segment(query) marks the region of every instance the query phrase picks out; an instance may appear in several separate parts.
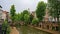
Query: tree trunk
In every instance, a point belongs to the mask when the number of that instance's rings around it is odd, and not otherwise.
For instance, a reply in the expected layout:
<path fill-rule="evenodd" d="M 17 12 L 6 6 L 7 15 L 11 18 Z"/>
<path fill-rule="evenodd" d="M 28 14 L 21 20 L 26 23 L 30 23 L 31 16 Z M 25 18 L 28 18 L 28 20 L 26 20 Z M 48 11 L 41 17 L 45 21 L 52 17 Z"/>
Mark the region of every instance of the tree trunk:
<path fill-rule="evenodd" d="M 59 33 L 60 31 L 60 25 L 59 20 L 59 16 L 57 16 L 57 21 L 59 29 Z"/>
<path fill-rule="evenodd" d="M 59 18 L 57 18 L 57 22 L 59 23 Z"/>
<path fill-rule="evenodd" d="M 56 17 L 54 17 L 55 24 L 57 22 Z"/>
<path fill-rule="evenodd" d="M 11 23 L 12 27 L 13 30 L 14 25 L 14 21 L 12 21 L 12 25 Z"/>

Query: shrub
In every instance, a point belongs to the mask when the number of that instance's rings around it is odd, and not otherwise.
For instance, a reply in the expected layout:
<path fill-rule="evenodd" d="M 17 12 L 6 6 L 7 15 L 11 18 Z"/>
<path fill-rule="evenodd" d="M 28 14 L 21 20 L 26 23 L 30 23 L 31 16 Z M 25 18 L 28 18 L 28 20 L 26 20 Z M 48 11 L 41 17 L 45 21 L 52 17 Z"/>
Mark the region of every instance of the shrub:
<path fill-rule="evenodd" d="M 4 21 L 2 25 L 2 30 L 5 30 L 6 29 L 8 25 L 7 21 Z"/>
<path fill-rule="evenodd" d="M 7 21 L 4 21 L 2 25 L 3 34 L 10 34 L 10 27 Z"/>
<path fill-rule="evenodd" d="M 6 33 L 6 34 L 10 34 L 11 28 L 10 30 L 10 26 L 8 26 Z"/>
<path fill-rule="evenodd" d="M 36 18 L 35 17 L 32 21 L 32 23 L 33 25 L 38 23 L 38 19 Z"/>

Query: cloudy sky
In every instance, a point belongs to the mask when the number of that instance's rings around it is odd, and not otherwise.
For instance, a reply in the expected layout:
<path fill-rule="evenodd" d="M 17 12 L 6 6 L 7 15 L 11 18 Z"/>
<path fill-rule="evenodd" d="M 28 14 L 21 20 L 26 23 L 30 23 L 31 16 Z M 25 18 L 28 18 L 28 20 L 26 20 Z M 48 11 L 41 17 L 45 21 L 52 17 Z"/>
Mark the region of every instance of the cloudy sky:
<path fill-rule="evenodd" d="M 4 0 L 0 0 L 0 4 L 3 8 L 1 9 L 8 11 L 10 11 L 11 4 L 12 6 L 14 3 L 17 14 L 18 12 L 22 12 L 24 10 L 29 8 L 31 10 L 29 11 L 34 11 L 35 10 L 37 5 L 39 1 L 40 1 L 42 0 Z M 47 2 L 47 0 L 43 0 L 42 1 Z"/>

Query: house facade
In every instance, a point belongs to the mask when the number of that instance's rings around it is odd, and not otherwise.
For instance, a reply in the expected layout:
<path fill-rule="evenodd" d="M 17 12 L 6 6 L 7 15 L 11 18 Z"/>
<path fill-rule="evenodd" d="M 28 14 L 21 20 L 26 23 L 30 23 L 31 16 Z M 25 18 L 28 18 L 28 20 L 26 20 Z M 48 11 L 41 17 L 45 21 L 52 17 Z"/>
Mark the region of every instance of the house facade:
<path fill-rule="evenodd" d="M 10 12 L 4 11 L 3 11 L 1 7 L 0 10 L 0 20 L 4 20 L 8 18 L 8 13 Z"/>
<path fill-rule="evenodd" d="M 3 11 L 0 7 L 0 19 L 2 19 L 2 11 Z"/>

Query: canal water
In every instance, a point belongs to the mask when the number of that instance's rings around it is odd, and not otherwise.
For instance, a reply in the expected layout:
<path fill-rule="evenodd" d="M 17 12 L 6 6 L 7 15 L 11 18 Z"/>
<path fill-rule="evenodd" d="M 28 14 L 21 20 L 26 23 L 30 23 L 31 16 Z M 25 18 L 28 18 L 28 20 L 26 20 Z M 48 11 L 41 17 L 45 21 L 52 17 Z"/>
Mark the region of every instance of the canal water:
<path fill-rule="evenodd" d="M 25 26 L 21 26 L 19 29 L 19 33 L 22 34 L 50 34 L 50 33 L 42 31 L 39 30 L 31 27 Z"/>

